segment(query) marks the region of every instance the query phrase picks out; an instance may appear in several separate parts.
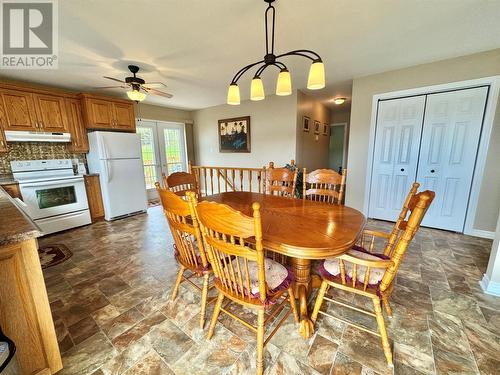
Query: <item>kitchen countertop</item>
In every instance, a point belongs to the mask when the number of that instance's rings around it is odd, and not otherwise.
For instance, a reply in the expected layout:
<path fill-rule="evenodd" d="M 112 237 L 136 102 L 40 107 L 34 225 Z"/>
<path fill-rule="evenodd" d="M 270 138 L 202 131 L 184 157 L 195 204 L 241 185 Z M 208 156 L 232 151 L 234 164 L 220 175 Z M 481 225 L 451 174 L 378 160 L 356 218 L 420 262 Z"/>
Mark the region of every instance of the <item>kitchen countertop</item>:
<path fill-rule="evenodd" d="M 0 186 L 4 185 L 13 184 L 17 183 L 17 179 L 16 181 L 13 176 L 8 174 L 1 174 L 0 177 Z"/>
<path fill-rule="evenodd" d="M 0 246 L 8 245 L 38 237 L 42 235 L 40 228 L 18 207 L 14 201 L 4 190 L 0 188 Z"/>

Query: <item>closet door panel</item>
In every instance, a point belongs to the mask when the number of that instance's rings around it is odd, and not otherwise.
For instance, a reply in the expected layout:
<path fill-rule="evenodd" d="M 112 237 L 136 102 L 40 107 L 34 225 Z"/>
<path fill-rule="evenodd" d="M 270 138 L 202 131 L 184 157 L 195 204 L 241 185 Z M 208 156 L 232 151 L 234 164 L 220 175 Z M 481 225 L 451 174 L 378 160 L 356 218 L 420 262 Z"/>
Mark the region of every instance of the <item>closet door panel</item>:
<path fill-rule="evenodd" d="M 396 99 L 379 102 L 372 174 L 369 210 L 369 216 L 374 218 L 395 221 L 398 216 L 405 198 L 411 186 L 415 179 L 418 161 L 418 155 L 425 103 L 425 95 L 413 97 Z"/>
<path fill-rule="evenodd" d="M 461 232 L 464 225 L 482 124 L 488 90 L 487 87 L 476 88 L 428 95 L 418 169 L 417 180 L 422 183 L 422 189 L 427 189 L 435 191 L 436 197 L 425 217 L 422 225 Z"/>

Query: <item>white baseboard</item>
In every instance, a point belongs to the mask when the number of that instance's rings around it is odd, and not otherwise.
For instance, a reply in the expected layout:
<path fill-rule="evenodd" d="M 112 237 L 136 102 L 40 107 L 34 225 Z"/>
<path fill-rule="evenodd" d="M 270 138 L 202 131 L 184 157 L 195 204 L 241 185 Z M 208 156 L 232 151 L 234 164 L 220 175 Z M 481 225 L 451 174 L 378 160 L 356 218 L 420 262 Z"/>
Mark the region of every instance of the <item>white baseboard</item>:
<path fill-rule="evenodd" d="M 491 231 L 481 230 L 477 229 L 473 229 L 469 232 L 465 233 L 464 234 L 472 236 L 490 239 L 494 239 L 495 237 L 495 232 Z"/>
<path fill-rule="evenodd" d="M 500 283 L 490 281 L 489 277 L 485 274 L 484 274 L 482 279 L 479 283 L 483 291 L 487 294 L 500 297 Z"/>

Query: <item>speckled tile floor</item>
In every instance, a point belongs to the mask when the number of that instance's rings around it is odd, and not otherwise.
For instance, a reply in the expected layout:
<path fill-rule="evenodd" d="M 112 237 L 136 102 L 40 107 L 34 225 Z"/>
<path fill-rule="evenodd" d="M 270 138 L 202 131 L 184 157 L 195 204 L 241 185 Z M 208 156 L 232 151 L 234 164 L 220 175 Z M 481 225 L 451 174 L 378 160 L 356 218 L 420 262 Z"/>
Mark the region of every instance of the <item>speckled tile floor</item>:
<path fill-rule="evenodd" d="M 41 239 L 42 244 L 63 243 L 75 253 L 71 259 L 44 272 L 64 365 L 61 374 L 253 374 L 255 370 L 255 343 L 254 334 L 223 314 L 212 341 L 205 341 L 205 333 L 198 327 L 199 295 L 184 283 L 175 303 L 169 299 L 177 268 L 171 249 L 172 240 L 160 206 L 149 208 L 148 214 L 109 223 L 103 222 Z M 394 317 L 386 320 L 394 354 L 396 374 L 498 374 L 500 367 L 500 299 L 483 294 L 478 284 L 486 268 L 492 241 L 423 228 L 409 249 L 398 275 L 392 301 Z M 318 319 L 317 330 L 311 339 L 303 341 L 291 316 L 267 346 L 265 353 L 266 374 L 390 374 L 378 338 L 322 316 Z M 374 327 L 374 322 L 341 307 L 325 306 L 330 312 Z M 336 292 L 336 297 L 363 306 L 366 301 L 348 294 Z M 389 223 L 370 222 L 368 227 L 389 228 Z"/>

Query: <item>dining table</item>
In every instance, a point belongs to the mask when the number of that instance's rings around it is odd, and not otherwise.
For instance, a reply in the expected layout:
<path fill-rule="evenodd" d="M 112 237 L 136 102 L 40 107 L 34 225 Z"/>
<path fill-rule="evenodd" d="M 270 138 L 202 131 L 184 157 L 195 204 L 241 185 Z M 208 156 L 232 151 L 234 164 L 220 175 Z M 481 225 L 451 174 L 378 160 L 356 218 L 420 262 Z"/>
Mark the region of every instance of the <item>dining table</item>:
<path fill-rule="evenodd" d="M 295 278 L 295 295 L 299 301 L 300 319 L 299 333 L 305 338 L 311 337 L 314 332 L 314 325 L 310 318 L 308 307 L 308 300 L 313 288 L 319 287 L 321 279 L 316 275 L 311 275 L 311 269 L 312 261 L 338 256 L 349 250 L 357 241 L 361 235 L 366 223 L 366 218 L 359 210 L 342 205 L 338 205 L 315 201 L 250 192 L 232 191 L 203 197 L 202 200 L 225 204 L 247 215 L 252 217 L 252 203 L 256 202 L 260 203 L 264 248 L 289 257 Z"/>

